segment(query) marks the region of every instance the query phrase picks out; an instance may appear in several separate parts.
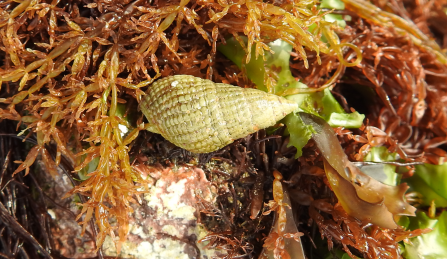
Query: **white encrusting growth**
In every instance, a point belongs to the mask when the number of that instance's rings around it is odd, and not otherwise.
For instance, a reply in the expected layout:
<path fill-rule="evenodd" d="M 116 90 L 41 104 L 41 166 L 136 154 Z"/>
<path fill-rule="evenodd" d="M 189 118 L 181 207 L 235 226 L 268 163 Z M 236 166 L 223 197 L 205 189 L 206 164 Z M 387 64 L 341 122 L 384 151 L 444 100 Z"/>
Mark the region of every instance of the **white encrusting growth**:
<path fill-rule="evenodd" d="M 204 171 L 198 168 L 187 167 L 169 168 L 153 167 L 140 164 L 134 168 L 153 179 L 154 183 L 147 186 L 148 192 L 143 195 L 145 206 L 136 208 L 131 218 L 132 226 L 130 230 L 129 239 L 122 245 L 121 256 L 139 259 L 153 258 L 157 259 L 170 258 L 187 259 L 198 258 L 194 247 L 183 240 L 194 240 L 203 258 L 216 258 L 222 255 L 222 251 L 206 247 L 207 243 L 196 243 L 210 233 L 201 225 L 196 222 L 199 214 L 197 207 L 202 200 L 213 204 L 217 195 L 215 187 L 208 180 Z M 107 256 L 116 256 L 116 250 L 112 239 L 108 236 L 104 243 L 103 248 Z"/>

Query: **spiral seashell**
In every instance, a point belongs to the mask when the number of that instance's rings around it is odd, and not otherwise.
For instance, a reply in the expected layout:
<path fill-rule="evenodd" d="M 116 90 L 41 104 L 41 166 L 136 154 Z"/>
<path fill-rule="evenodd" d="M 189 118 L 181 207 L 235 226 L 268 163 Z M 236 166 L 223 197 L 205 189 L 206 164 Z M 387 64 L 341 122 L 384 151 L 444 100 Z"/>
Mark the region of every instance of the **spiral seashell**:
<path fill-rule="evenodd" d="M 208 153 L 219 149 L 231 143 L 235 140 L 244 137 L 261 129 L 271 126 L 291 112 L 298 108 L 298 104 L 282 97 L 254 89 L 239 87 L 221 83 L 215 83 L 211 81 L 188 75 L 174 75 L 158 80 L 148 89 L 139 106 L 149 122 L 149 131 L 160 134 L 166 139 L 175 145 L 195 153 Z"/>

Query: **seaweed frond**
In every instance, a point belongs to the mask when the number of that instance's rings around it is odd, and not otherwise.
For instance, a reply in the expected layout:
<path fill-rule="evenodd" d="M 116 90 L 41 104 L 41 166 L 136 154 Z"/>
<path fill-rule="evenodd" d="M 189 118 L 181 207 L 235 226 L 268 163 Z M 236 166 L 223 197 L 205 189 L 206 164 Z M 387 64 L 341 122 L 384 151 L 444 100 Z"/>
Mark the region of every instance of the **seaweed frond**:
<path fill-rule="evenodd" d="M 239 40 L 244 35 L 248 37 L 246 63 L 250 60 L 253 45 L 256 56 L 263 56 L 265 51 L 270 51 L 267 43 L 277 39 L 283 39 L 292 45 L 308 67 L 305 48 L 320 53 L 329 53 L 331 48 L 320 40 L 322 32 L 330 33 L 334 25 L 323 20 L 324 13 L 317 9 L 317 1 L 301 1 L 266 3 L 259 1 L 161 1 L 95 1 L 83 6 L 76 1 L 62 0 L 25 0 L 18 4 L 10 1 L 0 4 L 0 53 L 3 58 L 0 69 L 0 84 L 10 97 L 1 100 L 0 118 L 14 120 L 25 126 L 21 134 L 36 134 L 38 142 L 14 173 L 24 170 L 28 173 L 30 167 L 40 155 L 48 171 L 53 175 L 57 174 L 56 168 L 64 155 L 74 166 L 76 173 L 84 169 L 95 159 L 99 159 L 96 169 L 88 174 L 88 178 L 66 195 L 78 193 L 89 197 L 78 218 L 84 226 L 94 216 L 100 230 L 97 247 L 101 246 L 106 235 L 114 236 L 117 229 L 119 237 L 118 249 L 127 236 L 131 203 L 136 202 L 141 192 L 139 184 L 144 184 L 145 180 L 132 166 L 129 156 L 129 146 L 145 126 L 141 117 L 131 115 L 137 112 L 137 103 L 145 93 L 141 89 L 149 85 L 157 78 L 174 74 L 191 74 L 196 76 L 219 79 L 225 78 L 214 70 L 217 43 L 225 43 L 225 38 L 232 36 Z M 57 144 L 57 154 L 54 160 L 48 155 L 47 144 Z M 192 38 L 198 43 L 193 46 L 189 43 Z M 120 131 L 123 125 L 130 133 Z M 120 105 L 125 107 L 126 112 L 120 112 Z"/>

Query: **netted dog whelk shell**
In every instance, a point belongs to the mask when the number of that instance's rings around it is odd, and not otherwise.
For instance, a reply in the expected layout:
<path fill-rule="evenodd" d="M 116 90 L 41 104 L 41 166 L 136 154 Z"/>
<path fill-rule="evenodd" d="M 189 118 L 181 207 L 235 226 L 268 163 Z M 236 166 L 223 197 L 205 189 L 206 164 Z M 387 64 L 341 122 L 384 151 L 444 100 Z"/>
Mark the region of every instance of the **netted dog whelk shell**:
<path fill-rule="evenodd" d="M 149 131 L 160 134 L 169 141 L 175 145 L 195 153 L 208 153 L 219 149 L 231 143 L 235 140 L 244 137 L 261 129 L 271 126 L 291 112 L 297 109 L 298 104 L 282 97 L 254 89 L 239 87 L 221 83 L 215 83 L 209 80 L 187 75 L 174 75 L 158 80 L 149 87 L 139 106 L 149 122 Z"/>

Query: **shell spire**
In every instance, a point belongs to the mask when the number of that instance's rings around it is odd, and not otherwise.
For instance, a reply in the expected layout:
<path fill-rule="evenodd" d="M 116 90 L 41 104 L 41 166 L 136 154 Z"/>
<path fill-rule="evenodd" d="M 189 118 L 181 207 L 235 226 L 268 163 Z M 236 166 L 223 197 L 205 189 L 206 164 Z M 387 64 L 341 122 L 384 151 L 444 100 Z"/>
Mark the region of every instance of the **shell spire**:
<path fill-rule="evenodd" d="M 208 153 L 219 149 L 231 143 L 235 140 L 244 137 L 261 129 L 271 126 L 291 112 L 297 109 L 297 104 L 282 97 L 254 89 L 247 89 L 226 84 L 218 83 L 188 75 L 175 75 L 158 80 L 148 89 L 140 104 L 140 108 L 150 123 L 149 131 L 158 133 L 174 144 L 185 149 L 195 153 Z"/>

